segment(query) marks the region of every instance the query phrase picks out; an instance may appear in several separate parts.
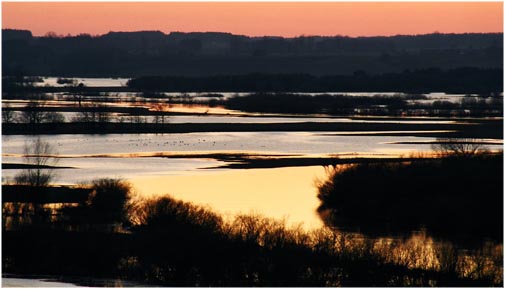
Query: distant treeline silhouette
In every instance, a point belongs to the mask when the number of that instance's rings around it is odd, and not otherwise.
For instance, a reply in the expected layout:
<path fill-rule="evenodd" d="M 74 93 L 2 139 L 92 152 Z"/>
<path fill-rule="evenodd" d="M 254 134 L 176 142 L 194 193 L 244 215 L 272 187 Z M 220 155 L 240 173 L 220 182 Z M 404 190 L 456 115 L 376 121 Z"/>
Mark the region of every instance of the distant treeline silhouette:
<path fill-rule="evenodd" d="M 415 115 L 448 116 L 462 115 L 467 116 L 503 116 L 503 105 L 502 96 L 496 95 L 492 97 L 464 97 L 461 102 L 438 101 L 431 103 L 415 102 L 428 98 L 423 95 L 385 95 L 377 94 L 373 96 L 364 96 L 333 94 L 326 94 L 314 95 L 298 93 L 254 93 L 239 97 L 234 97 L 218 102 L 229 109 L 251 112 L 272 113 L 293 113 L 316 114 L 345 115 Z"/>
<path fill-rule="evenodd" d="M 4 75 L 12 75 L 20 72 L 27 75 L 80 76 L 117 76 L 168 75 L 205 76 L 220 74 L 275 73 L 306 73 L 316 75 L 349 74 L 359 70 L 364 70 L 374 74 L 437 67 L 448 69 L 460 67 L 502 68 L 503 58 L 503 33 L 475 34 L 444 34 L 410 35 L 385 37 L 305 36 L 293 38 L 271 37 L 250 37 L 225 33 L 186 33 L 174 32 L 167 34 L 157 31 L 123 32 L 112 32 L 99 36 L 82 35 L 65 37 L 50 33 L 42 37 L 33 37 L 30 31 L 5 29 L 2 32 L 2 66 Z"/>
<path fill-rule="evenodd" d="M 228 75 L 201 77 L 166 76 L 156 76 L 133 78 L 126 84 L 130 87 L 142 91 L 193 92 L 403 92 L 422 93 L 437 92 L 460 93 L 486 93 L 503 91 L 503 69 L 484 69 L 467 67 L 445 70 L 435 68 L 416 70 L 412 71 L 406 70 L 400 73 L 369 74 L 364 71 L 358 71 L 351 75 L 335 75 L 317 76 L 306 74 L 262 74 Z"/>

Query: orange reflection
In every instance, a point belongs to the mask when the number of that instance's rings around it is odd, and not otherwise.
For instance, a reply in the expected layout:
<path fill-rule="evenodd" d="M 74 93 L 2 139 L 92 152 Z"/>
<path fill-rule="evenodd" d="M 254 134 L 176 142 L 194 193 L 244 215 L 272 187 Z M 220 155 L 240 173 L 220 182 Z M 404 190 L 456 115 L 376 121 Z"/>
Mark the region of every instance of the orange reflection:
<path fill-rule="evenodd" d="M 317 228 L 323 225 L 316 213 L 316 209 L 319 204 L 317 197 L 317 189 L 314 185 L 315 179 L 325 177 L 325 169 L 321 166 L 267 169 L 241 170 L 210 172 L 196 175 L 145 177 L 140 177 L 130 180 L 142 196 L 169 194 L 175 198 L 201 205 L 207 205 L 212 209 L 226 216 L 230 217 L 240 213 L 257 213 L 278 219 L 287 217 L 287 222 L 292 224 L 302 222 L 306 228 Z"/>
<path fill-rule="evenodd" d="M 238 115 L 242 115 L 244 112 L 232 110 L 226 109 L 222 106 L 210 107 L 206 105 L 197 105 L 177 104 L 170 104 L 167 109 L 170 112 L 186 113 L 209 114 L 215 114 Z"/>

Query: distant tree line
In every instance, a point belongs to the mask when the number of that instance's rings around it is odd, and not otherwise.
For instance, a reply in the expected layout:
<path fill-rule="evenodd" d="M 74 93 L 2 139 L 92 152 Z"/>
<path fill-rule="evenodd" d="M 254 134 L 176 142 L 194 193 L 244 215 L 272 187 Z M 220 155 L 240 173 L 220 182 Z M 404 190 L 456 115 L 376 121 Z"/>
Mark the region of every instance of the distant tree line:
<path fill-rule="evenodd" d="M 236 96 L 225 99 L 213 98 L 196 100 L 190 99 L 179 99 L 174 102 L 180 101 L 184 104 L 193 105 L 221 106 L 226 108 L 245 112 L 302 114 L 353 115 L 401 116 L 503 116 L 503 97 L 499 94 L 494 94 L 482 96 L 464 96 L 459 102 L 439 100 L 426 103 L 427 97 L 423 95 L 386 95 L 362 96 L 339 94 L 322 94 L 318 95 L 287 93 L 253 93 L 242 96 Z M 120 124 L 143 124 L 152 123 L 158 125 L 160 129 L 170 122 L 169 118 L 172 114 L 169 105 L 173 100 L 168 100 L 146 105 L 147 107 L 132 106 L 124 107 L 116 107 L 100 101 L 83 103 L 78 107 L 64 108 L 48 105 L 45 100 L 32 100 L 22 107 L 12 107 L 9 103 L 3 104 L 2 115 L 2 121 L 3 125 L 16 124 L 28 124 L 30 130 L 35 131 L 41 128 L 41 124 L 60 124 L 66 122 L 80 123 L 99 127 L 104 124 L 113 122 Z M 60 111 L 74 114 L 66 117 Z"/>
<path fill-rule="evenodd" d="M 118 76 L 167 75 L 208 76 L 218 74 L 277 73 L 307 73 L 316 75 L 339 74 L 350 74 L 358 70 L 366 70 L 372 73 L 398 72 L 408 69 L 422 69 L 435 66 L 445 69 L 468 66 L 487 68 L 501 68 L 503 61 L 503 33 L 477 34 L 436 34 L 383 37 L 353 37 L 339 36 L 325 37 L 317 36 L 288 38 L 276 37 L 250 37 L 225 33 L 173 33 L 167 34 L 157 31 L 127 32 L 111 32 L 104 35 L 94 36 L 84 34 L 64 37 L 51 33 L 41 37 L 33 37 L 30 31 L 4 29 L 2 33 L 2 66 L 4 75 L 12 75 L 21 71 L 28 75 L 49 75 L 61 77 L 76 76 L 99 76 L 103 77 Z"/>
<path fill-rule="evenodd" d="M 503 91 L 503 69 L 484 69 L 468 67 L 446 70 L 435 68 L 416 70 L 412 71 L 406 70 L 400 73 L 369 74 L 364 71 L 358 71 L 351 75 L 335 75 L 317 76 L 306 74 L 262 74 L 228 75 L 201 77 L 167 76 L 155 76 L 134 78 L 127 82 L 128 87 L 144 91 L 230 92 L 412 92 L 416 93 L 439 92 L 462 93 L 486 93 Z"/>
<path fill-rule="evenodd" d="M 503 112 L 503 96 L 494 94 L 483 97 L 465 96 L 458 102 L 453 102 L 437 100 L 427 104 L 417 100 L 426 100 L 426 95 L 386 95 L 362 96 L 339 94 L 322 94 L 318 95 L 287 93 L 253 93 L 244 96 L 234 97 L 216 102 L 230 109 L 250 112 L 273 113 L 327 114 L 332 115 L 412 115 L 447 116 L 461 115 L 488 116 L 501 116 Z"/>
<path fill-rule="evenodd" d="M 45 102 L 40 100 L 31 100 L 25 105 L 18 114 L 8 103 L 2 107 L 2 123 L 6 124 L 13 123 L 25 123 L 30 124 L 31 127 L 35 129 L 42 123 L 61 123 L 65 122 L 65 118 L 62 113 L 55 111 L 47 111 L 44 106 L 45 106 Z"/>

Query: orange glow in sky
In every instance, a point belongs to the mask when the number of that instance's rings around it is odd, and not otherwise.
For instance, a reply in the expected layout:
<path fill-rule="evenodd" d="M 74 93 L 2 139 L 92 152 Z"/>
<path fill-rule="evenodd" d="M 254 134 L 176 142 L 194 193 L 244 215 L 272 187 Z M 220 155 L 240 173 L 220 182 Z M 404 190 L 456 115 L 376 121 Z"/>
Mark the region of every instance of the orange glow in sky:
<path fill-rule="evenodd" d="M 172 31 L 191 32 L 219 31 L 252 36 L 272 35 L 290 37 L 304 35 L 337 35 L 360 36 L 408 34 L 423 34 L 436 32 L 445 33 L 488 32 L 503 32 L 503 2 L 317 2 L 165 2 L 2 2 L 2 28 L 29 29 L 35 35 L 43 35 L 50 31 L 63 35 L 85 33 L 96 35 L 114 31 L 158 30 L 168 33 Z"/>

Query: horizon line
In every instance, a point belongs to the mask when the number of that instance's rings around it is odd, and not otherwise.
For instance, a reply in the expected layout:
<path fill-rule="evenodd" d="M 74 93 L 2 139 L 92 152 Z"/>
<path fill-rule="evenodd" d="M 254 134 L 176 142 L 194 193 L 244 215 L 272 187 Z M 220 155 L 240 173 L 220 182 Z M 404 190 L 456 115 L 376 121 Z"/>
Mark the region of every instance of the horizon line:
<path fill-rule="evenodd" d="M 100 37 L 112 33 L 129 33 L 152 32 L 158 32 L 167 35 L 174 33 L 181 33 L 186 34 L 199 33 L 203 34 L 208 33 L 223 34 L 227 34 L 235 36 L 241 36 L 251 38 L 276 38 L 291 39 L 307 37 L 307 38 L 314 37 L 333 37 L 356 38 L 396 37 L 403 36 L 414 36 L 437 35 L 454 35 L 477 34 L 503 34 L 503 31 L 493 32 L 445 32 L 435 31 L 426 33 L 410 34 L 403 34 L 377 35 L 361 35 L 353 36 L 341 34 L 326 35 L 320 34 L 302 34 L 295 36 L 265 35 L 258 35 L 236 34 L 231 32 L 219 31 L 181 31 L 175 30 L 167 32 L 160 30 L 126 30 L 122 31 L 120 30 L 116 31 L 112 30 L 102 34 L 93 34 L 85 32 L 81 32 L 77 34 L 71 34 L 69 33 L 65 35 L 52 31 L 48 31 L 43 35 L 35 35 L 31 29 L 18 28 L 2 27 L 2 31 L 5 30 L 28 31 L 32 34 L 32 37 L 51 37 L 56 38 L 77 37 L 85 35 L 93 37 Z M 49 36 L 50 33 L 54 33 L 54 35 Z"/>

